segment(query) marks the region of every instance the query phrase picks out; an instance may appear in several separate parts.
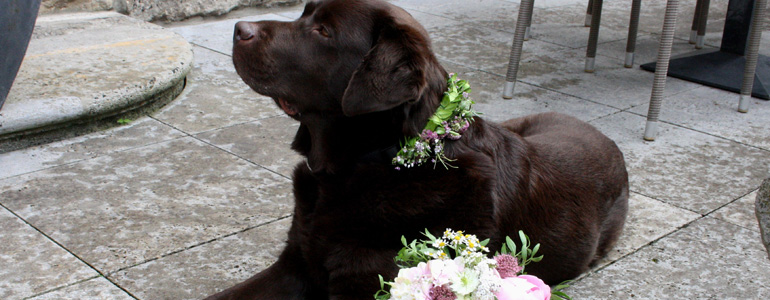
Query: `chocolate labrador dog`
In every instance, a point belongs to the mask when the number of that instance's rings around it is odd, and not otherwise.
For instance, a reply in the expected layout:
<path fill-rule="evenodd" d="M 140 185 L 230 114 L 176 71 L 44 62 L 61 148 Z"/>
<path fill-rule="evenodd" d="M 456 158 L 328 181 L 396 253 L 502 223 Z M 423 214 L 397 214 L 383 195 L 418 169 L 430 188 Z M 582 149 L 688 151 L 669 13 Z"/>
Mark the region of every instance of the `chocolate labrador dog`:
<path fill-rule="evenodd" d="M 427 31 L 404 10 L 379 0 L 329 0 L 308 2 L 301 17 L 293 22 L 240 22 L 235 27 L 233 61 L 238 74 L 256 92 L 270 97 L 292 118 L 301 122 L 291 147 L 307 158 L 293 170 L 295 208 L 286 246 L 275 264 L 236 286 L 210 297 L 210 299 L 371 299 L 379 288 L 378 274 L 393 280 L 398 270 L 393 258 L 401 247 L 400 238 L 417 239 L 425 228 L 437 234 L 449 227 L 491 239 L 490 248 L 499 247 L 505 236 L 514 236 L 522 229 L 534 243 L 540 243 L 544 260 L 527 266 L 527 271 L 551 284 L 579 276 L 610 250 L 622 231 L 627 211 L 628 183 L 624 159 L 616 144 L 587 123 L 565 115 L 553 113 L 533 115 L 496 124 L 477 117 L 460 139 L 445 142 L 445 152 L 455 169 L 430 164 L 398 170 L 390 163 L 404 138 L 418 135 L 437 108 L 447 88 L 447 74 L 433 54 Z"/>

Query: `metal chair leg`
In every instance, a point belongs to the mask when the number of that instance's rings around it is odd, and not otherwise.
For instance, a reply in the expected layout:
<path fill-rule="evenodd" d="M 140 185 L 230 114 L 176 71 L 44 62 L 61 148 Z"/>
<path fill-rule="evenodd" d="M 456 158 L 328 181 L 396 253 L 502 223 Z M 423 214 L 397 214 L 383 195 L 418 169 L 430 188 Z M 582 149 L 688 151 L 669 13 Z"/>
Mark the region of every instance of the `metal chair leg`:
<path fill-rule="evenodd" d="M 592 11 L 592 17 L 587 50 L 585 68 L 585 72 L 591 73 L 595 71 L 595 60 L 597 48 L 599 30 L 601 18 L 601 13 L 603 2 L 603 0 L 593 0 Z"/>
<path fill-rule="evenodd" d="M 740 95 L 738 111 L 742 113 L 747 113 L 748 111 L 754 80 L 758 57 L 758 54 L 765 16 L 767 0 L 756 0 L 751 24 L 748 43 L 745 56 L 746 62 L 744 72 L 743 82 Z"/>
<path fill-rule="evenodd" d="M 586 12 L 586 18 L 585 16 L 584 26 L 586 27 L 590 27 L 591 24 L 592 14 L 593 0 L 589 0 Z"/>
<path fill-rule="evenodd" d="M 697 0 L 700 4 L 702 1 L 701 8 L 699 11 L 698 18 L 699 18 L 698 23 L 696 40 L 695 47 L 697 49 L 702 49 L 704 45 L 704 41 L 707 22 L 708 18 L 708 14 L 710 2 L 710 0 Z"/>
<path fill-rule="evenodd" d="M 522 51 L 527 22 L 530 18 L 533 8 L 534 0 L 522 0 L 521 3 L 515 29 L 509 61 L 509 62 L 503 94 L 503 99 L 512 99 Z"/>
<path fill-rule="evenodd" d="M 532 7 L 529 12 L 528 15 L 526 28 L 524 37 L 524 41 L 528 41 L 530 39 L 531 31 L 532 20 L 534 7 Z"/>
<path fill-rule="evenodd" d="M 634 63 L 634 57 L 637 35 L 638 31 L 639 19 L 641 4 L 641 0 L 633 0 L 632 3 L 631 15 L 630 19 L 628 37 L 627 43 L 625 60 L 624 67 L 628 68 L 632 68 Z"/>
<path fill-rule="evenodd" d="M 644 139 L 648 141 L 653 141 L 656 137 L 658 129 L 658 121 L 662 99 L 665 88 L 666 80 L 676 26 L 676 21 L 678 12 L 679 0 L 668 0 L 667 2 L 661 39 L 658 51 L 657 61 L 646 125 L 644 135 Z"/>
<path fill-rule="evenodd" d="M 702 0 L 697 0 L 696 2 L 695 11 L 693 15 L 693 19 L 691 29 L 689 41 L 689 44 L 695 44 L 696 42 L 697 33 L 699 25 L 700 17 L 700 11 L 702 7 Z"/>

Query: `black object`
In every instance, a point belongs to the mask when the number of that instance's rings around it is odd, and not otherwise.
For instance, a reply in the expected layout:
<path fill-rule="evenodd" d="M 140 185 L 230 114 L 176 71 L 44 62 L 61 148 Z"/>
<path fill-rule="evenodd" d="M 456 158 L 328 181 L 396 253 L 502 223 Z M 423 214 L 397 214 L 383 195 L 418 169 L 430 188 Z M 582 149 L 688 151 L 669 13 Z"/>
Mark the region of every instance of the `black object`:
<path fill-rule="evenodd" d="M 0 109 L 2 108 L 25 54 L 34 26 L 37 16 L 41 0 L 0 0 Z"/>
<path fill-rule="evenodd" d="M 745 59 L 744 55 L 750 28 L 755 0 L 730 0 L 720 49 L 715 51 L 698 51 L 686 54 L 670 60 L 668 75 L 677 78 L 733 92 L 739 93 L 741 88 L 745 65 Z M 768 89 L 770 85 L 770 58 L 759 54 L 752 93 L 753 97 L 770 100 Z M 640 65 L 643 70 L 655 72 L 656 62 Z"/>

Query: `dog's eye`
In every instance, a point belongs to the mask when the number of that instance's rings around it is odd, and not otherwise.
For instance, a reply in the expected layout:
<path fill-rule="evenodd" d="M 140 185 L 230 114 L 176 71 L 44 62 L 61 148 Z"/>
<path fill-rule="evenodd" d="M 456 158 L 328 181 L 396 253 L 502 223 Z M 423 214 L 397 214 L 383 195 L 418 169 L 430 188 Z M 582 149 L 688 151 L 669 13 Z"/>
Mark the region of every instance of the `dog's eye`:
<path fill-rule="evenodd" d="M 326 38 L 330 38 L 330 35 L 326 27 L 322 26 L 319 26 L 312 31 L 316 32 L 322 36 Z"/>

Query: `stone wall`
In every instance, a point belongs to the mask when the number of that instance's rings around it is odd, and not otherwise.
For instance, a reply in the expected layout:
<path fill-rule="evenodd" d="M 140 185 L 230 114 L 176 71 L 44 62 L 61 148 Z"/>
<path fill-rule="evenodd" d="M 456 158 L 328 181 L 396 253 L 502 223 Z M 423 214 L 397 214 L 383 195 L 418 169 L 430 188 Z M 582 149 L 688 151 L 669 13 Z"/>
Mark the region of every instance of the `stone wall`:
<path fill-rule="evenodd" d="M 47 14 L 61 12 L 96 11 L 114 10 L 132 17 L 146 21 L 160 20 L 165 21 L 177 21 L 196 16 L 202 16 L 221 15 L 227 13 L 236 8 L 251 7 L 268 7 L 282 5 L 291 5 L 303 2 L 303 0 L 43 0 L 40 10 L 40 14 Z"/>
<path fill-rule="evenodd" d="M 45 14 L 59 12 L 95 11 L 111 10 L 113 7 L 113 0 L 43 0 L 40 7 L 40 13 Z"/>

